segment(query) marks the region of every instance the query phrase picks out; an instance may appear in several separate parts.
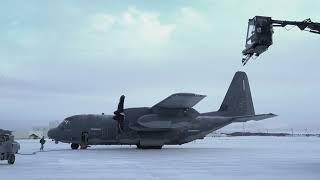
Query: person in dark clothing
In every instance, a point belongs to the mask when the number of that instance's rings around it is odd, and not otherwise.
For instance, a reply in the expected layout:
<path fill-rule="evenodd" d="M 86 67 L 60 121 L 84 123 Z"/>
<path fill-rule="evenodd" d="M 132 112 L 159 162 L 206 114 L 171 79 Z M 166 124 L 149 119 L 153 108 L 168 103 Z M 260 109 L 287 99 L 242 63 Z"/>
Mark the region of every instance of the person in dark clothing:
<path fill-rule="evenodd" d="M 46 141 L 44 138 L 44 135 L 40 140 L 41 148 L 40 146 L 40 151 L 43 151 L 44 149 L 44 145 Z"/>
<path fill-rule="evenodd" d="M 81 145 L 81 149 L 86 149 L 88 146 L 88 133 L 87 132 L 83 132 L 81 138 L 81 143 L 80 147 Z"/>

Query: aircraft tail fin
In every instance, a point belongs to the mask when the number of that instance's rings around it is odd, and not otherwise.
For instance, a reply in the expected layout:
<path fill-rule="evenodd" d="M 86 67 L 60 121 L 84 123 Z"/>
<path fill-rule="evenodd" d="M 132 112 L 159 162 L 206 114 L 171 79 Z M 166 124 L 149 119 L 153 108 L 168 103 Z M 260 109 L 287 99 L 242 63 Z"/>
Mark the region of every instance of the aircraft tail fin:
<path fill-rule="evenodd" d="M 238 71 L 235 74 L 227 92 L 223 101 L 218 111 L 220 112 L 224 112 L 230 116 L 244 116 L 255 115 L 255 113 L 252 99 L 251 94 L 248 78 L 245 72 Z"/>

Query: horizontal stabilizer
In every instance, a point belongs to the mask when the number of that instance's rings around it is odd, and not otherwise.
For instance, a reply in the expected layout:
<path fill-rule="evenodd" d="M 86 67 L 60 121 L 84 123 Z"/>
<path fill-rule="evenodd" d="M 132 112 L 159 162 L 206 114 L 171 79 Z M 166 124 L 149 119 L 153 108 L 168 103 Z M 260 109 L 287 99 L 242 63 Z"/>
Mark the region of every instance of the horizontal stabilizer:
<path fill-rule="evenodd" d="M 179 108 L 183 109 L 184 108 L 191 108 L 199 102 L 205 97 L 206 97 L 205 95 L 201 95 L 190 93 L 178 93 L 170 96 L 160 102 L 154 106 L 152 107 L 154 108 L 158 107 L 163 108 L 170 108 L 174 109 Z"/>
<path fill-rule="evenodd" d="M 232 118 L 232 122 L 246 122 L 251 120 L 258 121 L 274 117 L 278 116 L 272 113 L 268 113 L 270 114 L 263 114 L 255 115 L 241 116 L 237 116 Z"/>

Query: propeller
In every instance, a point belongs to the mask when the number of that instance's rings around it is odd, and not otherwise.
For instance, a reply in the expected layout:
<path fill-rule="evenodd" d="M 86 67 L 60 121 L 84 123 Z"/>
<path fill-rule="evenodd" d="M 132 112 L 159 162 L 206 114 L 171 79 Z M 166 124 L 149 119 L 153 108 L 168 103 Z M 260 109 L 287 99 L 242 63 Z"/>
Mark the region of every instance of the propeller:
<path fill-rule="evenodd" d="M 113 118 L 116 122 L 117 121 L 118 124 L 117 124 L 119 134 L 123 129 L 124 113 L 124 103 L 125 97 L 123 94 L 120 98 L 118 105 L 118 108 L 115 112 L 114 110 L 114 114 Z"/>

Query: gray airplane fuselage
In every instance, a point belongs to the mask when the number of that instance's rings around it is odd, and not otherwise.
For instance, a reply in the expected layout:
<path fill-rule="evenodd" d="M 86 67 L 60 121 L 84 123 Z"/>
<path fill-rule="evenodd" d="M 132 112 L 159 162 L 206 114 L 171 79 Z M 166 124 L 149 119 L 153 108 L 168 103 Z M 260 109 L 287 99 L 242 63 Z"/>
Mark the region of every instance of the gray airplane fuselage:
<path fill-rule="evenodd" d="M 84 132 L 88 133 L 88 141 L 90 145 L 117 145 L 122 144 L 135 145 L 139 144 L 149 146 L 154 146 L 178 144 L 183 144 L 194 140 L 203 138 L 208 134 L 231 123 L 231 118 L 219 116 L 213 117 L 212 116 L 200 115 L 195 109 L 190 109 L 184 112 L 183 111 L 179 117 L 162 117 L 152 113 L 152 108 L 130 108 L 125 110 L 126 117 L 124 123 L 124 130 L 119 134 L 117 128 L 117 122 L 113 119 L 113 115 L 95 115 L 91 114 L 85 115 L 77 115 L 66 118 L 58 127 L 50 130 L 48 134 L 50 138 L 60 142 L 81 144 L 81 134 Z M 153 118 L 152 121 L 154 123 L 154 118 L 158 118 L 161 121 L 169 122 L 170 126 L 164 127 L 160 124 L 157 128 L 155 124 L 152 128 L 142 126 L 136 121 L 139 119 L 144 119 L 148 120 L 148 118 Z M 132 112 L 135 117 L 130 117 Z"/>
<path fill-rule="evenodd" d="M 254 109 L 248 80 L 245 72 L 237 72 L 234 77 L 231 83 L 223 101 L 218 111 L 204 113 L 200 113 L 192 108 L 206 96 L 190 93 L 181 93 L 173 94 L 152 107 L 130 108 L 124 109 L 124 96 L 120 97 L 118 108 L 113 115 L 77 115 L 66 118 L 58 127 L 49 130 L 48 137 L 58 142 L 71 143 L 71 148 L 76 149 L 80 146 L 85 148 L 89 145 L 116 145 L 120 144 L 135 145 L 139 148 L 160 148 L 165 145 L 183 144 L 197 139 L 201 139 L 210 133 L 227 125 L 236 122 L 245 122 L 251 120 L 261 120 L 277 116 L 271 113 L 256 115 Z"/>

